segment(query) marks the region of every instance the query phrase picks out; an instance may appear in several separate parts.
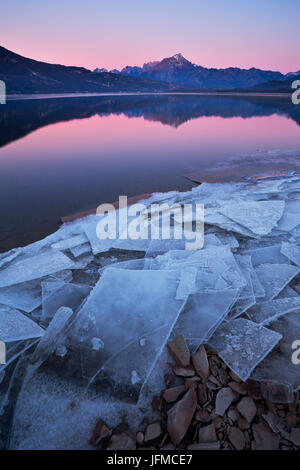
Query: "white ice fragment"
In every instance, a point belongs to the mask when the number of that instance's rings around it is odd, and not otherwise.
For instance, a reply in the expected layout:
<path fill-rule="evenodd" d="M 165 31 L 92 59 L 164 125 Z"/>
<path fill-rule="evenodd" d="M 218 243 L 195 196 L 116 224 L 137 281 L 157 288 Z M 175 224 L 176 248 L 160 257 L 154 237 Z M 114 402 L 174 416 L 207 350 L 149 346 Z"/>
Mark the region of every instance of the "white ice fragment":
<path fill-rule="evenodd" d="M 288 382 L 293 386 L 294 390 L 300 390 L 300 381 L 299 366 L 293 357 L 298 358 L 297 348 L 293 348 L 294 342 L 299 340 L 300 336 L 300 327 L 299 312 L 289 313 L 277 319 L 271 323 L 271 328 L 282 336 L 279 347 L 272 351 L 270 355 L 264 359 L 254 372 L 252 376 L 255 380 L 276 380 Z"/>
<path fill-rule="evenodd" d="M 246 312 L 250 320 L 260 324 L 267 325 L 274 320 L 279 317 L 288 313 L 296 311 L 300 311 L 300 296 L 296 297 L 277 299 L 269 301 L 261 302 L 257 304 Z"/>
<path fill-rule="evenodd" d="M 86 243 L 87 242 L 87 238 L 85 234 L 83 232 L 82 234 L 76 235 L 72 237 L 64 239 L 52 244 L 51 246 L 53 249 L 64 250 L 70 249 Z"/>
<path fill-rule="evenodd" d="M 289 283 L 300 271 L 300 268 L 292 265 L 284 264 L 271 264 L 269 263 L 260 265 L 255 269 L 261 283 L 264 289 L 266 294 L 264 300 L 271 300 L 275 298 Z"/>
<path fill-rule="evenodd" d="M 69 340 L 73 350 L 79 352 L 83 369 L 83 376 L 93 380 L 102 372 L 117 386 L 125 388 L 133 384 L 128 383 L 129 373 L 128 368 L 134 366 L 142 385 L 155 363 L 185 302 L 175 298 L 180 279 L 180 272 L 174 271 L 159 271 L 118 269 L 113 267 L 105 270 L 102 276 L 78 313 L 68 333 Z M 91 340 L 95 337 L 100 337 L 104 344 L 104 348 L 97 351 L 92 350 Z M 140 342 L 141 337 L 147 340 L 141 351 Z"/>
<path fill-rule="evenodd" d="M 82 255 L 90 252 L 91 251 L 91 247 L 89 243 L 84 243 L 82 244 L 69 249 L 74 257 L 75 258 L 77 258 Z"/>
<path fill-rule="evenodd" d="M 58 344 L 61 342 L 63 334 L 64 329 L 72 315 L 73 311 L 69 308 L 65 307 L 61 307 L 56 312 L 47 329 L 31 357 L 31 362 L 34 363 L 38 361 L 40 363 L 47 359 L 55 350 Z"/>
<path fill-rule="evenodd" d="M 291 260 L 294 263 L 298 266 L 300 266 L 300 246 L 290 243 L 286 242 L 282 242 L 281 249 L 281 253 Z"/>
<path fill-rule="evenodd" d="M 4 287 L 40 278 L 47 275 L 55 273 L 61 270 L 67 269 L 73 267 L 73 262 L 65 255 L 57 250 L 49 249 L 41 253 L 14 263 L 5 268 L 0 271 L 0 287 Z"/>
<path fill-rule="evenodd" d="M 290 232 L 300 224 L 300 201 L 298 200 L 289 200 L 286 202 L 286 206 L 283 215 L 278 224 L 277 229 L 278 230 L 290 233 Z"/>
<path fill-rule="evenodd" d="M 251 256 L 251 261 L 254 268 L 262 264 L 275 263 L 288 263 L 288 258 L 281 253 L 281 244 L 274 244 L 276 245 L 266 246 L 258 248 L 246 250 L 242 254 Z"/>
<path fill-rule="evenodd" d="M 44 330 L 40 327 L 33 321 L 27 317 L 17 310 L 7 306 L 0 305 L 0 340 L 7 342 L 17 341 L 24 340 L 41 337 L 44 333 Z"/>
<path fill-rule="evenodd" d="M 176 323 L 173 332 L 175 334 L 183 334 L 186 339 L 192 344 L 195 350 L 203 343 L 209 339 L 220 324 L 225 318 L 237 299 L 239 291 L 231 289 L 221 291 L 203 292 L 190 295 L 184 308 Z"/>
<path fill-rule="evenodd" d="M 227 217 L 241 225 L 257 235 L 266 235 L 270 233 L 282 216 L 286 202 L 280 200 L 272 201 L 243 201 L 226 205 L 220 209 L 220 212 Z"/>
<path fill-rule="evenodd" d="M 104 344 L 102 340 L 100 338 L 96 337 L 92 338 L 92 346 L 93 350 L 98 351 L 99 349 L 103 349 L 104 348 Z"/>
<path fill-rule="evenodd" d="M 222 324 L 209 341 L 209 345 L 216 350 L 221 358 L 227 365 L 242 381 L 246 381 L 250 376 L 252 372 L 258 365 L 275 347 L 282 337 L 281 334 L 250 321 L 243 318 L 239 318 Z"/>
<path fill-rule="evenodd" d="M 86 285 L 69 283 L 61 282 L 42 282 L 42 306 L 43 310 L 41 320 L 44 324 L 45 323 L 49 322 L 60 307 L 68 307 L 74 310 L 76 309 L 89 293 L 91 289 L 90 287 Z"/>
<path fill-rule="evenodd" d="M 41 305 L 42 300 L 41 291 L 41 284 L 40 280 L 34 280 L 23 283 L 6 287 L 0 288 L 0 304 L 2 304 L 19 309 L 27 313 L 31 312 Z"/>
<path fill-rule="evenodd" d="M 141 380 L 136 371 L 134 369 L 131 374 L 131 381 L 132 385 L 135 385 L 141 382 Z"/>

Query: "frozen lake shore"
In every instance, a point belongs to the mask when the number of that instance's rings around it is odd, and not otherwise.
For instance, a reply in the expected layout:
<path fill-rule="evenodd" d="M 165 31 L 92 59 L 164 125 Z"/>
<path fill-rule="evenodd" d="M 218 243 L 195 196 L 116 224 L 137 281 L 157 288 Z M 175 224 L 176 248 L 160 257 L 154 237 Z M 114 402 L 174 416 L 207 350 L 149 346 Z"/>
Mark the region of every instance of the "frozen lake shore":
<path fill-rule="evenodd" d="M 134 430 L 138 430 L 145 416 L 151 421 L 151 400 L 163 389 L 168 360 L 166 344 L 179 334 L 183 334 L 192 353 L 201 345 L 207 344 L 214 349 L 232 372 L 244 382 L 248 379 L 280 381 L 288 384 L 293 392 L 300 388 L 299 366 L 292 361 L 292 345 L 300 336 L 300 175 L 295 172 L 287 175 L 229 183 L 204 183 L 186 192 L 155 193 L 141 202 L 148 208 L 152 203 L 173 205 L 204 204 L 204 247 L 198 250 L 185 250 L 185 240 L 148 239 L 138 240 L 100 240 L 95 232 L 100 216 L 92 215 L 62 225 L 58 231 L 42 240 L 26 247 L 14 249 L 0 256 L 0 339 L 6 343 L 6 364 L 1 365 L 1 418 L 3 422 L 2 446 L 15 449 L 60 448 L 87 448 L 86 436 L 97 418 L 101 417 L 111 426 L 117 426 L 123 416 Z"/>

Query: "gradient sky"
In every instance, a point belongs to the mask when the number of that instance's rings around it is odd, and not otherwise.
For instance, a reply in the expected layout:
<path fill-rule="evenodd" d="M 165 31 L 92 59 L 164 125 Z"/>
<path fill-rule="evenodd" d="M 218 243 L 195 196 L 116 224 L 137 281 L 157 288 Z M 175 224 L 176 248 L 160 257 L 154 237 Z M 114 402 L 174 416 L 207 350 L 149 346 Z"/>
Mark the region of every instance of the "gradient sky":
<path fill-rule="evenodd" d="M 279 70 L 284 73 L 300 69 L 299 29 L 300 0 L 118 0 L 10 0 L 1 4 L 0 45 L 27 57 L 54 63 L 82 66 L 92 69 L 96 67 L 121 68 L 126 65 L 140 65 L 151 60 L 158 60 L 180 52 L 191 61 L 200 65 L 219 68 L 233 66 L 244 68 L 257 67 L 264 69 Z"/>

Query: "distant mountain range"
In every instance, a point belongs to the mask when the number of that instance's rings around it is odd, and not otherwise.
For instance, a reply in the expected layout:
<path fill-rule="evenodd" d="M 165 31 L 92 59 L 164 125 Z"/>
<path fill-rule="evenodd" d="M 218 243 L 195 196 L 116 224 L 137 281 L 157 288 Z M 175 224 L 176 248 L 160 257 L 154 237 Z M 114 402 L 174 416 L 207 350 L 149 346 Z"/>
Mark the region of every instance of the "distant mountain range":
<path fill-rule="evenodd" d="M 194 64 L 178 54 L 160 61 L 148 62 L 141 67 L 135 66 L 127 66 L 120 71 L 116 70 L 107 71 L 103 68 L 97 68 L 93 72 L 85 68 L 51 64 L 23 57 L 0 46 L 0 79 L 5 81 L 8 94 L 21 93 L 95 93 L 142 92 L 207 91 L 228 91 L 232 90 L 247 91 L 274 91 L 291 92 L 291 82 L 300 77 L 300 71 L 284 75 L 279 72 L 261 70 L 254 68 L 249 69 L 229 68 L 223 69 L 207 68 Z"/>
<path fill-rule="evenodd" d="M 173 87 L 169 84 L 142 78 L 137 80 L 135 77 L 126 76 L 105 72 L 96 74 L 89 70 L 84 68 L 51 64 L 26 58 L 10 51 L 0 46 L 0 80 L 5 81 L 8 94 L 21 93 L 52 93 L 87 92 L 91 93 L 116 92 L 159 92 L 171 90 Z"/>
<path fill-rule="evenodd" d="M 110 72 L 122 75 L 171 83 L 194 89 L 218 90 L 250 88 L 266 82 L 280 82 L 297 75 L 298 72 L 284 75 L 279 72 L 261 70 L 256 68 L 244 69 L 230 67 L 225 69 L 207 68 L 194 64 L 186 59 L 179 53 L 160 61 L 150 62 L 145 64 L 141 67 L 135 66 L 127 66 L 120 71 L 115 69 Z M 95 69 L 94 73 L 106 71 L 106 69 Z"/>

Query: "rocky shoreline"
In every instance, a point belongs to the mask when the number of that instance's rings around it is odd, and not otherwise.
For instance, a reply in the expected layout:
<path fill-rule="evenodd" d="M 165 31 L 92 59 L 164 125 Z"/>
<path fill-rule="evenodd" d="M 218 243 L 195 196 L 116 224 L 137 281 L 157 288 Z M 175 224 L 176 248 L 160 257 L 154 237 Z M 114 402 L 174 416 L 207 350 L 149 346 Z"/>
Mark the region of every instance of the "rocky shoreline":
<path fill-rule="evenodd" d="M 197 352 L 191 356 L 183 336 L 179 335 L 167 346 L 174 365 L 165 376 L 166 389 L 152 401 L 152 406 L 157 420 L 147 424 L 137 433 L 131 432 L 127 424 L 123 423 L 112 430 L 102 419 L 98 420 L 90 438 L 89 444 L 101 450 L 163 450 L 167 451 L 178 450 L 300 450 L 300 405 L 298 391 L 291 396 L 289 388 L 285 383 L 268 381 L 260 383 L 250 379 L 243 383 L 226 365 L 212 349 L 201 346 Z"/>

